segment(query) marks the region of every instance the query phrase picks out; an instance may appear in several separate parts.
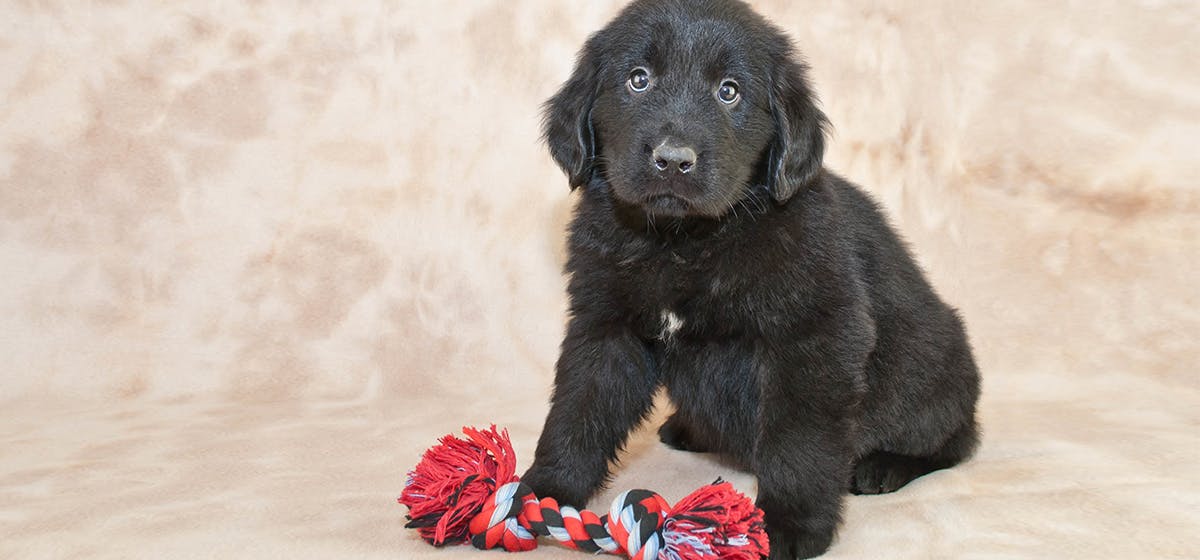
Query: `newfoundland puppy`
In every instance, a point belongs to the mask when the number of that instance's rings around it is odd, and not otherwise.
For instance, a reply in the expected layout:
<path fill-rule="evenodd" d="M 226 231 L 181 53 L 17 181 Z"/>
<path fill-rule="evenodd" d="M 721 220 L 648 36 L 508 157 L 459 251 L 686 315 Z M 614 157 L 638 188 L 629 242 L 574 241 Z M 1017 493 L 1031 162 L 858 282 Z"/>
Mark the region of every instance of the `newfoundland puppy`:
<path fill-rule="evenodd" d="M 858 187 L 822 167 L 826 121 L 787 36 L 741 2 L 733 0 L 636 0 L 585 43 L 571 77 L 546 105 L 544 131 L 551 154 L 581 193 L 569 231 L 570 319 L 557 367 L 553 399 L 532 467 L 522 478 L 539 494 L 581 507 L 601 486 L 628 433 L 646 417 L 657 389 L 663 386 L 677 410 L 658 431 L 663 442 L 680 450 L 718 453 L 758 476 L 757 504 L 764 510 L 772 558 L 805 558 L 827 550 L 839 524 L 842 495 L 890 493 L 917 477 L 962 462 L 976 448 L 979 376 L 963 326 L 955 310 L 940 299 L 876 204 Z"/>

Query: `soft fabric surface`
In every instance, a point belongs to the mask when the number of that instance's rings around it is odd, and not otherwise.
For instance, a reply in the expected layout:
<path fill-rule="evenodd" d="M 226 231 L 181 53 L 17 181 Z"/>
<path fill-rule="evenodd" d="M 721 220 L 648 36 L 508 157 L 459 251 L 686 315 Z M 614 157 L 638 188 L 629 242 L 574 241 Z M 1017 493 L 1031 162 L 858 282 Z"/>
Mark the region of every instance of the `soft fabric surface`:
<path fill-rule="evenodd" d="M 0 397 L 0 558 L 497 558 L 465 548 L 435 550 L 401 527 L 404 510 L 395 503 L 407 470 L 436 438 L 465 424 L 507 424 L 526 467 L 545 412 L 564 315 L 562 235 L 573 197 L 538 141 L 538 105 L 567 77 L 575 50 L 620 7 L 616 1 L 491 0 L 297 3 L 265 2 L 5 2 L 0 10 Z M 985 379 L 982 449 L 970 464 L 920 479 L 895 495 L 848 498 L 845 524 L 828 557 L 1194 558 L 1200 555 L 1200 263 L 1200 64 L 1200 6 L 1192 2 L 763 2 L 754 4 L 793 35 L 813 66 L 814 82 L 835 127 L 826 163 L 876 194 L 940 290 L 966 319 Z M 612 487 L 592 504 L 603 509 L 618 489 L 646 486 L 674 500 L 721 475 L 753 494 L 753 478 L 709 457 L 668 450 L 656 441 L 653 422 L 633 436 Z M 527 558 L 579 558 L 582 554 L 547 545 Z"/>

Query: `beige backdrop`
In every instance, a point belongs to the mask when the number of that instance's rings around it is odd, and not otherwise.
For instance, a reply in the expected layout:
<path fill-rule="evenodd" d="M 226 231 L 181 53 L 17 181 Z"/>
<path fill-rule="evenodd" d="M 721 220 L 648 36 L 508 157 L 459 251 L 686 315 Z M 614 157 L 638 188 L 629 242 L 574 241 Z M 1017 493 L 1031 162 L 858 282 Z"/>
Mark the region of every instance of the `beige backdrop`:
<path fill-rule="evenodd" d="M 562 237 L 573 199 L 538 140 L 539 104 L 567 77 L 576 48 L 618 9 L 620 1 L 125 2 L 11 0 L 0 5 L 0 455 L 0 558 L 452 558 L 470 550 L 434 550 L 400 528 L 404 510 L 393 501 L 422 448 L 463 424 L 508 424 L 526 466 L 540 428 L 564 319 Z M 962 308 L 985 376 L 983 448 L 972 464 L 925 478 L 896 495 L 848 499 L 846 524 L 829 557 L 1195 557 L 1200 555 L 1200 348 L 1200 156 L 1200 5 L 1187 1 L 1013 2 L 755 1 L 755 5 L 792 34 L 814 68 L 813 78 L 835 129 L 826 163 L 876 193 L 947 300 Z M 649 427 L 634 436 L 614 488 L 649 487 L 673 500 L 720 475 L 753 494 L 753 478 L 706 457 L 670 451 L 658 444 Z M 575 558 L 581 555 L 546 546 L 528 558 Z"/>

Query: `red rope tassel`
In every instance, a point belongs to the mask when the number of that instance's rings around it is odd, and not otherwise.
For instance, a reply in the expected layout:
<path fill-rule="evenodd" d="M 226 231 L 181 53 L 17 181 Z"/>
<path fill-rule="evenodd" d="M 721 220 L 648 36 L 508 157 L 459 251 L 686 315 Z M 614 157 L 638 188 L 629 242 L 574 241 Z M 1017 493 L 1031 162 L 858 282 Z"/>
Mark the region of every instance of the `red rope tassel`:
<path fill-rule="evenodd" d="M 718 482 L 701 488 L 681 500 L 674 507 L 664 532 L 664 536 L 668 546 L 677 551 L 679 560 L 707 558 L 718 558 L 732 560 L 755 560 L 769 553 L 768 539 L 763 529 L 763 512 L 726 482 Z"/>
<path fill-rule="evenodd" d="M 437 546 L 464 542 L 468 537 L 468 522 L 485 508 L 488 500 L 499 486 L 515 480 L 515 460 L 507 431 L 498 432 L 494 424 L 489 430 L 483 431 L 472 428 L 462 429 L 470 440 L 464 440 L 451 435 L 443 436 L 437 445 L 426 451 L 416 468 L 411 472 L 399 501 L 409 507 L 407 528 L 415 528 L 426 541 Z"/>

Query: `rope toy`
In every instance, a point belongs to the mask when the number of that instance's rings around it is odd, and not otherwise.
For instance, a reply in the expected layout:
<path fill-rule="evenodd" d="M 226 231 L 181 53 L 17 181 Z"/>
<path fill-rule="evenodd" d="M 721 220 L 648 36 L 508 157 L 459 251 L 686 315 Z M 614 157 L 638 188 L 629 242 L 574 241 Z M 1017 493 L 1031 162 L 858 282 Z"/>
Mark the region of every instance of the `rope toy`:
<path fill-rule="evenodd" d="M 406 528 L 416 528 L 423 539 L 435 546 L 468 542 L 480 549 L 502 548 L 511 552 L 533 550 L 537 545 L 537 536 L 551 537 L 568 548 L 627 556 L 634 560 L 689 560 L 712 559 L 757 560 L 768 555 L 769 547 L 761 510 L 728 483 L 718 480 L 683 498 L 672 507 L 659 494 L 646 490 L 628 490 L 618 496 L 605 516 L 559 504 L 551 497 L 539 499 L 515 474 L 515 458 L 507 430 L 499 431 L 494 425 L 488 430 L 463 427 L 467 440 L 449 434 L 425 452 L 416 468 L 409 472 L 405 487 L 398 501 L 409 509 Z"/>

